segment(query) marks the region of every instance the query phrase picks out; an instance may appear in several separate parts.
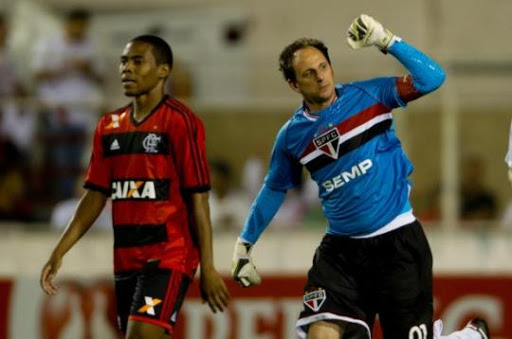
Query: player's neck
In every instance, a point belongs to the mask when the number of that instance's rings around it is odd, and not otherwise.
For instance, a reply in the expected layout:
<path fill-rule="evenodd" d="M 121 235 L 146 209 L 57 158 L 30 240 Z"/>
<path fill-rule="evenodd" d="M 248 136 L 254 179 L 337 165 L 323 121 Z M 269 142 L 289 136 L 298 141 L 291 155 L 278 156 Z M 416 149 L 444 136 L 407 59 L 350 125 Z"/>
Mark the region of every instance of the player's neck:
<path fill-rule="evenodd" d="M 338 97 L 336 93 L 330 98 L 330 99 L 324 102 L 320 103 L 311 102 L 305 101 L 305 105 L 308 112 L 308 113 L 313 114 L 331 105 Z"/>
<path fill-rule="evenodd" d="M 133 118 L 137 121 L 142 121 L 145 117 L 151 113 L 162 100 L 164 96 L 164 91 L 153 91 L 155 92 L 150 92 L 139 96 L 134 98 L 133 103 Z"/>

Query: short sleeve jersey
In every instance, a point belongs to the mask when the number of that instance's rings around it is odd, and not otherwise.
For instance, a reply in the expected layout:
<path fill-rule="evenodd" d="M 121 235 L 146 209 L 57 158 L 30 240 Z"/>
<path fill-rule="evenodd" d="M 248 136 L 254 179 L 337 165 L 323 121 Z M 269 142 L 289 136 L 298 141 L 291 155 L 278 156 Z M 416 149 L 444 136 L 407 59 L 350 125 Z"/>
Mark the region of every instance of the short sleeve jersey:
<path fill-rule="evenodd" d="M 160 267 L 174 269 L 192 275 L 198 264 L 198 250 L 195 244 L 192 229 L 193 219 L 189 210 L 190 193 L 208 191 L 210 187 L 209 171 L 205 151 L 205 134 L 202 122 L 191 110 L 177 100 L 166 96 L 144 120 L 137 122 L 133 119 L 131 105 L 105 115 L 100 119 L 95 130 L 92 154 L 84 187 L 104 193 L 112 199 L 112 206 L 114 237 L 114 272 L 119 273 L 140 269 L 149 261 L 160 260 Z"/>

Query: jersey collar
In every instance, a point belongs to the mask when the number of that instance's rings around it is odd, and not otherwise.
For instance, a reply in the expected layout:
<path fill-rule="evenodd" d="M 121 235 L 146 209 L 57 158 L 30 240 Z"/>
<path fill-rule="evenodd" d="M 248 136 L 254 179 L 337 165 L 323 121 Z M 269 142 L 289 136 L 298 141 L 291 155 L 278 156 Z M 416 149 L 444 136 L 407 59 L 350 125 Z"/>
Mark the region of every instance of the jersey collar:
<path fill-rule="evenodd" d="M 311 113 L 305 101 L 304 100 L 300 108 L 302 111 L 303 116 L 307 119 L 313 121 L 315 121 L 320 117 L 321 113 L 328 109 L 339 99 L 340 95 L 338 88 L 335 88 L 336 96 L 335 98 L 330 105 L 314 113 Z"/>
<path fill-rule="evenodd" d="M 151 112 L 145 116 L 142 120 L 139 121 L 135 120 L 133 112 L 133 104 L 132 102 L 129 106 L 129 112 L 130 120 L 134 126 L 138 126 L 145 122 L 145 121 L 157 111 L 168 98 L 168 94 L 165 94 L 157 105 L 153 108 Z"/>

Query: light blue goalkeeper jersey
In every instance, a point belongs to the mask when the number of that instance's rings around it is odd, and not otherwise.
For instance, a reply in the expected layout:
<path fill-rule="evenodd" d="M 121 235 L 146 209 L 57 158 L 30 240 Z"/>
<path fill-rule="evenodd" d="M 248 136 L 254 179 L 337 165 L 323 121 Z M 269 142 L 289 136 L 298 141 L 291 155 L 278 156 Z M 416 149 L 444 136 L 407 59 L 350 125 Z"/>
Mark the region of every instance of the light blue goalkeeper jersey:
<path fill-rule="evenodd" d="M 301 107 L 280 131 L 277 137 L 272 155 L 270 167 L 265 183 L 271 190 L 284 191 L 297 185 L 300 179 L 303 165 L 309 170 L 312 178 L 319 185 L 319 192 L 324 214 L 329 223 L 328 233 L 353 236 L 368 234 L 385 225 L 398 215 L 411 209 L 408 199 L 409 183 L 407 179 L 413 168 L 403 151 L 401 145 L 394 132 L 391 110 L 402 104 L 396 90 L 396 78 L 383 78 L 337 86 L 338 98 L 332 105 L 311 116 Z"/>
<path fill-rule="evenodd" d="M 410 70 L 411 76 L 376 78 L 364 81 L 336 85 L 337 99 L 328 107 L 311 115 L 304 105 L 300 106 L 278 134 L 273 148 L 269 170 L 263 188 L 253 205 L 241 237 L 253 244 L 268 224 L 283 200 L 285 192 L 299 184 L 304 166 L 309 171 L 313 180 L 318 184 L 323 213 L 328 221 L 327 233 L 346 236 L 363 236 L 374 233 L 401 215 L 411 212 L 409 193 L 411 185 L 408 178 L 414 168 L 404 152 L 394 129 L 392 110 L 440 86 L 444 79 L 444 74 L 440 66 L 405 42 L 396 42 L 390 51 Z"/>

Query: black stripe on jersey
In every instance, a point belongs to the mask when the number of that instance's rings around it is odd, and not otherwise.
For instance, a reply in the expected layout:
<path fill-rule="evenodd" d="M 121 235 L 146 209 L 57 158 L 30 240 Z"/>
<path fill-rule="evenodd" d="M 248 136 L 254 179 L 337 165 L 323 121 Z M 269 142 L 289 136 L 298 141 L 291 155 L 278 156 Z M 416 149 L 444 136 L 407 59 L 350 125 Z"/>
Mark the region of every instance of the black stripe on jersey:
<path fill-rule="evenodd" d="M 118 224 L 113 226 L 114 234 L 114 247 L 118 248 L 121 247 L 130 247 L 150 245 L 160 243 L 167 242 L 168 238 L 167 229 L 165 224 L 152 224 L 136 225 Z"/>
<path fill-rule="evenodd" d="M 347 140 L 340 145 L 338 153 L 338 158 L 361 146 L 375 137 L 383 133 L 390 128 L 393 120 L 389 119 L 381 122 L 375 125 L 363 132 Z M 305 165 L 306 167 L 311 173 L 318 170 L 331 163 L 337 160 L 326 155 L 320 155 Z"/>
<path fill-rule="evenodd" d="M 201 158 L 201 154 L 199 148 L 197 144 L 197 126 L 193 118 L 192 120 L 190 116 L 191 114 L 188 108 L 177 101 L 168 100 L 166 103 L 170 108 L 174 110 L 182 116 L 187 127 L 187 134 L 190 145 L 191 145 L 192 155 L 194 159 L 195 168 L 197 176 L 201 179 L 201 183 L 207 182 L 208 178 L 206 171 L 204 162 Z"/>
<path fill-rule="evenodd" d="M 181 188 L 182 194 L 186 194 L 201 193 L 207 192 L 211 190 L 211 187 L 208 185 L 204 185 L 206 186 L 199 186 L 187 188 Z"/>
<path fill-rule="evenodd" d="M 110 189 L 107 189 L 103 187 L 96 185 L 90 182 L 85 182 L 83 186 L 86 189 L 88 189 L 102 193 L 108 197 L 110 197 L 111 193 Z"/>
<path fill-rule="evenodd" d="M 131 132 L 127 133 L 123 133 L 109 134 L 102 136 L 102 145 L 104 157 L 110 157 L 119 155 L 134 154 L 146 154 L 165 155 L 169 154 L 168 139 L 168 135 L 165 133 L 141 132 Z"/>
<path fill-rule="evenodd" d="M 111 181 L 111 198 L 114 203 L 121 200 L 132 200 L 149 201 L 162 200 L 164 201 L 169 200 L 169 195 L 170 179 L 133 179 L 124 178 L 122 179 L 115 179 Z"/>

